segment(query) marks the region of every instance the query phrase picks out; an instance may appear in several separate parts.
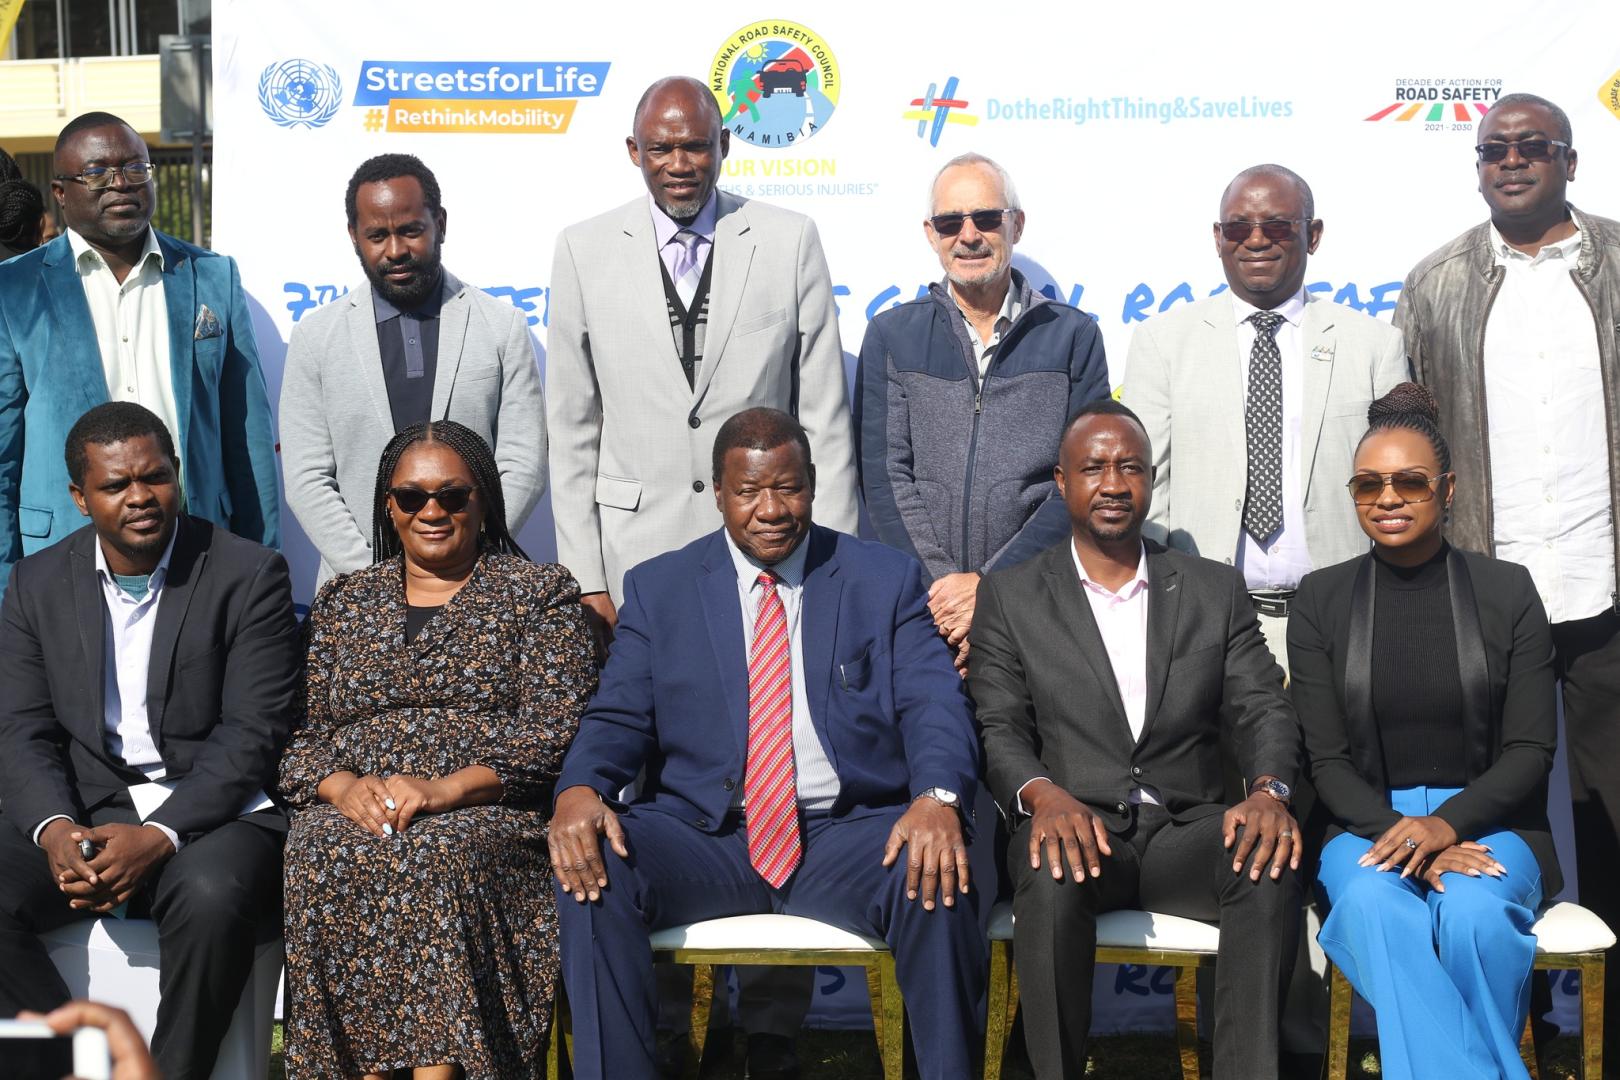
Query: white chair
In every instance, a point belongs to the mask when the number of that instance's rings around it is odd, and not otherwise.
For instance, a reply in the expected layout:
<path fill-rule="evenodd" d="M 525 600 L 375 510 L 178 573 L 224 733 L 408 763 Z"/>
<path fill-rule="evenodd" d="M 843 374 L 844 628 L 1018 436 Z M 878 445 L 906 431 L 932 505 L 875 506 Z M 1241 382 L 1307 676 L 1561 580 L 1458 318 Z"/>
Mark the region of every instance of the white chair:
<path fill-rule="evenodd" d="M 1577 970 L 1580 974 L 1582 1031 L 1582 1076 L 1587 1080 L 1601 1080 L 1603 1051 L 1602 1038 L 1606 968 L 1606 951 L 1616 943 L 1616 935 L 1597 915 L 1573 902 L 1559 902 L 1544 910 L 1532 928 L 1537 940 L 1534 968 L 1545 970 Z M 1330 1015 L 1327 1080 L 1343 1080 L 1347 1075 L 1353 990 L 1343 972 L 1330 963 Z M 1539 1074 L 1528 1017 L 1520 1043 L 1520 1053 L 1533 1078 Z"/>
<path fill-rule="evenodd" d="M 1184 1080 L 1199 1080 L 1200 1070 L 1197 1030 L 1197 969 L 1215 962 L 1219 944 L 1218 927 L 1188 918 L 1136 910 L 1118 910 L 1098 916 L 1095 958 L 1098 963 L 1169 966 L 1177 969 L 1174 993 L 1178 1052 Z M 1008 1037 L 1018 1007 L 1019 987 L 1011 950 L 1014 922 L 1011 901 L 1002 901 L 992 910 L 988 931 L 991 947 L 991 959 L 984 1073 L 985 1080 L 999 1080 Z"/>
<path fill-rule="evenodd" d="M 75 998 L 88 998 L 116 1006 L 126 1011 L 149 1044 L 155 1027 L 159 995 L 159 954 L 157 926 L 151 920 L 101 918 L 77 921 L 40 935 L 52 960 Z M 262 1080 L 267 1076 L 276 998 L 281 979 L 284 954 L 281 938 L 259 946 L 252 970 L 217 1058 L 212 1080 Z"/>

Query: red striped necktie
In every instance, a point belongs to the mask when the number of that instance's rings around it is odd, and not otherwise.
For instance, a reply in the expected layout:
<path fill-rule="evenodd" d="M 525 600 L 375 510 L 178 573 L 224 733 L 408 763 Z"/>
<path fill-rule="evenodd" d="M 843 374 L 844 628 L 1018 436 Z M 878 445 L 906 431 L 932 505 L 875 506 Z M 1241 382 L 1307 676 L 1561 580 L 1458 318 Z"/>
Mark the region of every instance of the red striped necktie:
<path fill-rule="evenodd" d="M 761 590 L 749 660 L 749 723 L 744 788 L 749 853 L 752 866 L 771 887 L 781 888 L 800 864 L 802 852 L 797 810 L 796 776 L 792 738 L 792 700 L 790 639 L 784 607 L 777 591 L 777 576 L 766 570 L 756 578 Z"/>

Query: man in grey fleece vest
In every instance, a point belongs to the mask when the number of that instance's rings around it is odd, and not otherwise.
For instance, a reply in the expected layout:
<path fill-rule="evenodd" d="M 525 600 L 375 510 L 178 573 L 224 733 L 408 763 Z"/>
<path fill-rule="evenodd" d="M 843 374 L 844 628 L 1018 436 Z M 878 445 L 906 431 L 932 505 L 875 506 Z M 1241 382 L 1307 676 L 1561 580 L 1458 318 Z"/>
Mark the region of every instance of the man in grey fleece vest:
<path fill-rule="evenodd" d="M 981 154 L 964 154 L 947 163 L 934 178 L 924 231 L 946 274 L 922 297 L 879 314 L 868 326 L 858 364 L 856 406 L 862 484 L 870 519 L 880 541 L 918 557 L 930 582 L 929 603 L 937 627 L 957 651 L 957 667 L 965 672 L 976 591 L 983 572 L 1016 564 L 1067 537 L 1069 520 L 1052 478 L 1063 428 L 1081 405 L 1109 393 L 1103 340 L 1093 317 L 1036 293 L 1011 262 L 1026 219 L 1007 171 Z"/>

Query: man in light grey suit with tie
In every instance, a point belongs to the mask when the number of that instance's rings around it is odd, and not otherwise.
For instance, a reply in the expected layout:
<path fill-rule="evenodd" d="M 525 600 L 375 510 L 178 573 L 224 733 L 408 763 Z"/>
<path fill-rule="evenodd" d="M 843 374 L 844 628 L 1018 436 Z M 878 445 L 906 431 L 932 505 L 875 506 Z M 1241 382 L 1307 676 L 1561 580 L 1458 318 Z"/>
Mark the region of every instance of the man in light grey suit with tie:
<path fill-rule="evenodd" d="M 721 525 L 708 480 L 714 430 L 730 416 L 752 406 L 773 406 L 796 416 L 808 432 L 817 469 L 817 519 L 835 531 L 856 532 L 857 506 L 852 424 L 830 279 L 814 223 L 802 215 L 715 190 L 730 141 L 714 97 L 699 81 L 672 76 L 650 86 L 637 107 L 628 149 L 649 194 L 563 231 L 557 245 L 551 288 L 547 389 L 558 556 L 579 581 L 587 603 L 612 626 L 625 571 L 648 558 L 681 547 Z"/>
<path fill-rule="evenodd" d="M 452 419 L 479 433 L 495 451 L 512 531 L 519 529 L 544 493 L 547 444 L 544 402 L 526 317 L 515 307 L 459 280 L 441 265 L 447 219 L 436 177 L 417 157 L 387 153 L 364 162 L 351 179 L 346 196 L 349 232 L 368 280 L 294 327 L 286 356 L 280 411 L 287 502 L 322 558 L 318 583 L 372 563 L 373 495 L 381 452 L 397 431 L 429 420 Z"/>
<path fill-rule="evenodd" d="M 698 80 L 672 76 L 651 84 L 638 103 L 626 147 L 648 190 L 624 206 L 567 228 L 558 239 L 551 285 L 547 392 L 558 559 L 574 573 L 605 634 L 612 634 L 625 573 L 639 563 L 717 531 L 722 522 L 710 487 L 714 431 L 731 416 L 753 406 L 773 407 L 796 416 L 808 434 L 817 471 L 816 520 L 838 532 L 855 533 L 858 522 L 852 422 L 830 277 L 814 223 L 805 216 L 715 189 L 730 142 L 714 95 Z M 810 990 L 806 969 L 744 969 L 740 1012 L 750 1033 L 749 1074 L 760 1078 L 797 1076 L 789 1035 L 799 1028 Z M 682 1020 L 666 1009 L 667 1027 Z"/>
<path fill-rule="evenodd" d="M 1356 446 L 1367 427 L 1367 406 L 1409 375 L 1401 334 L 1389 325 L 1345 306 L 1317 299 L 1303 289 L 1307 262 L 1324 233 L 1309 186 L 1297 173 L 1278 165 L 1258 165 L 1240 172 L 1225 189 L 1212 235 L 1229 289 L 1148 320 L 1135 330 L 1127 356 L 1122 401 L 1137 413 L 1149 434 L 1156 472 L 1146 537 L 1236 567 L 1243 573 L 1266 643 L 1286 673 L 1286 629 L 1290 600 L 1305 573 L 1361 555 L 1368 547 L 1346 490 Z M 1310 957 L 1299 957 L 1286 997 L 1282 1031 L 1285 1075 L 1313 1075 L 1325 1034 L 1326 960 L 1308 931 Z M 1302 919 L 1312 932 L 1320 922 Z"/>

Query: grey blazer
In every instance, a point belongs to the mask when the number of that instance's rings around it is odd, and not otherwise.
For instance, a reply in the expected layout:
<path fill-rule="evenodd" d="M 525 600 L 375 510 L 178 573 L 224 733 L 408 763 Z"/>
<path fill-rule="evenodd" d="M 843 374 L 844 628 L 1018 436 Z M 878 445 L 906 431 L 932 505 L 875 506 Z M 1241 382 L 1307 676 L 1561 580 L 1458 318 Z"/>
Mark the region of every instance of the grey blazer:
<path fill-rule="evenodd" d="M 279 405 L 287 504 L 322 557 L 317 586 L 336 574 L 354 571 L 371 564 L 372 502 L 381 453 L 395 433 L 382 367 L 370 284 L 364 281 L 345 296 L 314 311 L 293 328 L 286 357 Z M 446 270 L 446 299 L 442 307 L 432 418 L 457 420 L 490 441 L 500 471 L 509 527 L 516 533 L 544 493 L 547 444 L 544 401 L 526 316 L 517 308 L 455 278 Z"/>
<path fill-rule="evenodd" d="M 713 440 L 724 420 L 750 406 L 771 406 L 796 414 L 808 432 L 817 474 L 815 520 L 839 532 L 857 531 L 857 506 L 852 424 L 831 283 L 816 229 L 806 216 L 720 192 L 705 348 L 694 389 L 684 378 L 667 311 L 648 197 L 565 229 L 558 240 L 552 277 L 547 373 L 548 418 L 553 437 L 553 503 L 559 560 L 573 572 L 585 593 L 606 591 L 619 603 L 625 571 L 651 557 L 680 547 L 721 526 L 711 486 Z"/>
<path fill-rule="evenodd" d="M 1245 402 L 1230 298 L 1225 292 L 1153 317 L 1135 329 L 1128 352 L 1122 399 L 1142 420 L 1150 437 L 1156 471 L 1150 515 L 1143 534 L 1170 546 L 1231 564 L 1236 557 L 1246 488 Z M 1354 451 L 1367 427 L 1367 405 L 1410 375 L 1399 330 L 1355 310 L 1308 295 L 1301 327 L 1304 378 L 1301 485 L 1304 496 L 1307 546 L 1314 567 L 1328 566 L 1363 553 L 1369 548 L 1344 485 L 1351 475 Z"/>

